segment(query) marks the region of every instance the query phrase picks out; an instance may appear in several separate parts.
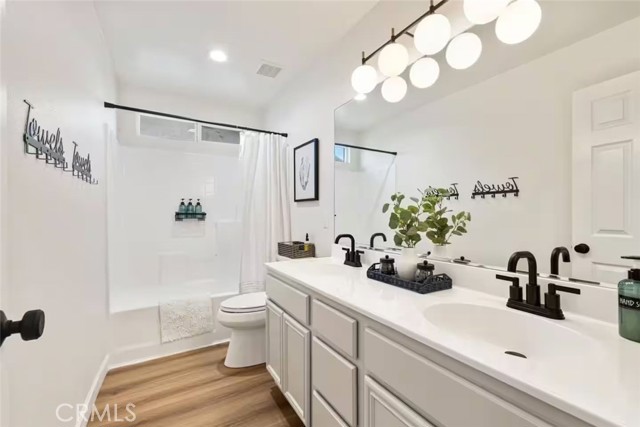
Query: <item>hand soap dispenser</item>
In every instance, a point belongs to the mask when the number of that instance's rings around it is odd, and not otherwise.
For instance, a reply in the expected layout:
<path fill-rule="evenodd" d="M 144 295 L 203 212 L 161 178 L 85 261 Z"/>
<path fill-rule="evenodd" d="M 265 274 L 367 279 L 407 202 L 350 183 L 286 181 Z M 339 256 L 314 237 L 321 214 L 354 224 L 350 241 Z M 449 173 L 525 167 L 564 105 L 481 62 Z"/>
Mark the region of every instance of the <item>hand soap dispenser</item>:
<path fill-rule="evenodd" d="M 202 206 L 200 202 L 200 199 L 197 199 L 197 202 L 195 206 L 195 213 L 202 213 Z"/>
<path fill-rule="evenodd" d="M 621 258 L 634 260 L 634 267 L 628 271 L 628 278 L 620 281 L 618 285 L 619 307 L 619 335 L 627 339 L 640 343 L 640 256 L 624 256 Z"/>
<path fill-rule="evenodd" d="M 186 213 L 186 206 L 184 202 L 185 199 L 181 199 L 181 203 L 180 203 L 178 212 L 181 213 Z"/>

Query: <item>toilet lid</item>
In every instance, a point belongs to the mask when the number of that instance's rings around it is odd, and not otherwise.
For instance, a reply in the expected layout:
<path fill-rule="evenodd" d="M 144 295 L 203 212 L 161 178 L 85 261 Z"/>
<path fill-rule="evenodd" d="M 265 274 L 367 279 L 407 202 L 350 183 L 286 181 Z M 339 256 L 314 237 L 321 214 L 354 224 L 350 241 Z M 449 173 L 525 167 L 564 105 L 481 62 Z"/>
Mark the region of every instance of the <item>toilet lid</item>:
<path fill-rule="evenodd" d="M 244 313 L 261 311 L 265 309 L 266 305 L 266 292 L 255 292 L 253 293 L 248 293 L 239 295 L 226 300 L 221 303 L 221 310 L 225 312 L 234 313 Z"/>

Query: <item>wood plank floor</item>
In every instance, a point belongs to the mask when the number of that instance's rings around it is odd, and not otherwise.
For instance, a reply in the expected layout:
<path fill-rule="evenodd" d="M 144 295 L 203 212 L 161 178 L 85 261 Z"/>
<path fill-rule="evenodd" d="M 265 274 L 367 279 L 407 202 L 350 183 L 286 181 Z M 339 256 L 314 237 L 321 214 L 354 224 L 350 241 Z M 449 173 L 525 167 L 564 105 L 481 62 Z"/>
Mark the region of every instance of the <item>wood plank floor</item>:
<path fill-rule="evenodd" d="M 104 417 L 101 422 L 96 417 L 88 423 L 90 427 L 237 427 L 299 427 L 303 425 L 275 384 L 263 365 L 240 369 L 228 369 L 223 364 L 227 346 L 221 345 L 109 371 L 96 402 L 99 412 L 108 404 L 111 411 L 111 422 Z M 123 420 L 129 415 L 125 408 L 127 403 L 135 404 L 136 419 L 133 423 Z M 114 418 L 113 404 L 118 404 L 118 422 Z"/>

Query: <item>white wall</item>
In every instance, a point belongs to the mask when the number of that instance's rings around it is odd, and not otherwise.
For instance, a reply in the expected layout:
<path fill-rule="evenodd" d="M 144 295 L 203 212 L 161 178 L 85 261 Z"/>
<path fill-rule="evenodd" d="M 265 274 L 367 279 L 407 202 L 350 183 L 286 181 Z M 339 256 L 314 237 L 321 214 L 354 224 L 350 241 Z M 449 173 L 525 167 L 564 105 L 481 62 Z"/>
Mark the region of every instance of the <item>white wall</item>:
<path fill-rule="evenodd" d="M 334 168 L 333 153 L 334 131 L 334 109 L 348 101 L 354 95 L 349 78 L 353 69 L 359 65 L 359 60 L 363 46 L 372 46 L 389 38 L 389 22 L 411 22 L 415 17 L 424 12 L 424 4 L 420 2 L 380 2 L 341 41 L 324 54 L 318 55 L 318 61 L 305 73 L 278 95 L 267 109 L 264 127 L 289 133 L 288 143 L 295 147 L 314 138 L 319 138 L 320 201 L 292 203 L 292 238 L 301 240 L 308 232 L 311 240 L 316 244 L 318 256 L 330 256 L 334 233 Z"/>
<path fill-rule="evenodd" d="M 541 262 L 540 271 L 549 271 L 548 258 L 552 248 L 561 245 L 571 247 L 571 152 L 572 94 L 575 90 L 640 69 L 640 50 L 627 45 L 628 40 L 640 40 L 640 19 L 635 19 L 499 75 L 387 122 L 381 123 L 362 136 L 361 143 L 367 146 L 397 150 L 397 189 L 414 196 L 417 188 L 446 187 L 456 181 L 462 197 L 447 203 L 455 211 L 464 210 L 473 213 L 468 236 L 452 239 L 451 255 L 464 256 L 475 261 L 492 265 L 505 265 L 510 254 L 518 250 L 531 250 Z M 471 200 L 470 195 L 477 180 L 490 184 L 503 183 L 511 176 L 519 176 L 518 184 L 522 191 L 517 199 L 512 196 Z M 423 242 L 421 248 L 431 247 L 430 242 Z"/>
<path fill-rule="evenodd" d="M 31 427 L 70 425 L 56 420 L 55 409 L 61 403 L 77 404 L 85 401 L 106 359 L 108 348 L 106 207 L 105 146 L 115 130 L 115 115 L 102 107 L 103 100 L 115 98 L 114 75 L 92 2 L 9 2 L 2 20 L 2 78 L 7 90 L 7 131 L 3 138 L 7 185 L 2 202 L 11 207 L 3 232 L 3 242 L 8 249 L 3 267 L 6 271 L 2 304 L 10 317 L 19 319 L 26 310 L 40 308 L 46 312 L 47 319 L 44 335 L 38 342 L 22 342 L 19 337 L 11 337 L 2 350 L 3 371 L 9 383 L 8 404 L 8 426 Z M 94 175 L 102 182 L 95 187 L 23 153 L 22 135 L 26 111 L 23 99 L 32 101 L 39 123 L 49 129 L 60 127 L 68 157 L 73 148 L 71 141 L 77 141 L 81 150 L 91 154 Z"/>
<path fill-rule="evenodd" d="M 388 28 L 388 22 L 403 22 L 409 20 L 413 12 L 410 4 L 391 4 L 383 2 L 375 7 L 356 27 L 317 64 L 284 91 L 267 111 L 267 127 L 283 129 L 290 133 L 290 144 L 297 145 L 313 137 L 320 138 L 320 202 L 294 204 L 292 211 L 292 231 L 294 236 L 308 231 L 314 236 L 321 255 L 328 255 L 333 237 L 333 190 L 334 186 L 333 149 L 333 110 L 354 95 L 349 80 L 350 73 L 357 64 L 358 55 L 363 46 L 371 46 L 371 40 L 384 40 L 384 35 L 379 34 L 379 27 Z M 597 49 L 591 52 L 582 49 L 582 60 L 578 63 L 563 59 L 561 67 L 554 67 L 555 77 L 545 72 L 544 79 L 553 79 L 552 86 L 556 89 L 561 88 L 565 95 L 580 87 L 621 74 L 638 67 L 637 52 L 630 47 L 629 40 L 637 40 L 639 21 L 635 19 L 600 35 L 601 40 L 592 42 Z M 561 94 L 553 93 L 546 86 L 536 101 L 532 99 L 533 91 L 529 92 L 527 109 L 538 115 L 529 117 L 527 124 L 539 122 L 550 118 L 555 133 L 552 139 L 566 141 L 570 127 L 570 98 L 560 99 Z M 487 128 L 475 117 L 467 122 L 460 121 L 452 122 L 453 117 L 449 117 L 448 126 L 460 127 L 458 135 L 481 143 L 478 134 Z M 570 231 L 564 219 L 557 223 L 555 213 L 549 212 L 529 226 L 523 218 L 520 224 L 532 230 L 547 227 L 550 235 L 558 230 Z M 491 122 L 492 133 L 488 138 L 510 136 L 512 140 L 523 142 L 519 137 L 523 131 L 506 123 Z M 481 93 L 484 98 L 474 101 L 471 105 L 459 106 L 467 119 L 482 106 L 486 108 L 494 103 L 486 90 Z M 539 150 L 537 159 L 542 170 L 556 166 L 564 184 L 570 175 L 565 162 L 560 169 L 560 158 L 542 161 Z M 562 193 L 547 196 L 550 203 L 568 200 L 569 189 L 565 188 Z M 488 172 L 492 166 L 488 164 L 479 173 L 491 180 L 499 179 Z M 506 112 L 513 116 L 514 111 L 500 106 L 493 116 L 498 121 L 498 115 Z M 502 87 L 502 74 L 492 79 L 493 88 Z M 517 101 L 516 97 L 501 90 L 504 102 Z M 432 184 L 448 184 L 450 180 L 448 176 L 443 176 Z M 531 180 L 524 179 L 530 196 L 538 196 L 531 189 Z M 526 86 L 528 81 L 510 82 L 511 90 L 518 84 Z M 518 162 L 514 175 L 523 176 L 520 167 L 523 163 Z M 464 102 L 465 97 L 457 97 L 445 102 Z M 522 215 L 523 209 L 509 212 L 514 215 Z M 500 178 L 510 176 L 507 171 L 500 172 Z M 481 222 L 475 215 L 472 227 Z M 537 133 L 536 136 L 550 138 L 548 134 Z M 461 168 L 469 166 L 468 156 Z M 415 183 L 411 188 L 405 187 L 406 191 L 415 191 Z M 554 237 L 542 243 L 546 247 Z M 552 102 L 547 111 L 543 104 Z M 615 31 L 627 34 L 626 39 Z M 519 78 L 530 78 L 531 74 Z M 370 143 L 360 141 L 364 146 Z M 458 177 L 453 182 L 460 182 Z M 552 97 L 545 99 L 543 95 Z"/>

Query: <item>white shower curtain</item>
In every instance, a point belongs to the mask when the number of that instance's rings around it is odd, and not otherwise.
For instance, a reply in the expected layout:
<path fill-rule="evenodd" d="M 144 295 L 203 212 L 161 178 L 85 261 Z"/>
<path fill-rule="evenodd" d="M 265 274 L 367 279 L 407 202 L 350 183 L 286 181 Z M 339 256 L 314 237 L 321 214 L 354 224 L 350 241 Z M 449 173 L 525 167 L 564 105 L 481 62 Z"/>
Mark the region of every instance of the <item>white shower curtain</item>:
<path fill-rule="evenodd" d="M 240 155 L 243 178 L 244 201 L 243 206 L 243 220 L 240 289 L 241 293 L 260 291 L 264 290 L 266 273 L 264 263 L 276 260 L 278 241 L 290 241 L 290 205 L 287 179 L 288 153 L 286 138 L 278 135 L 246 131 L 242 134 Z"/>

